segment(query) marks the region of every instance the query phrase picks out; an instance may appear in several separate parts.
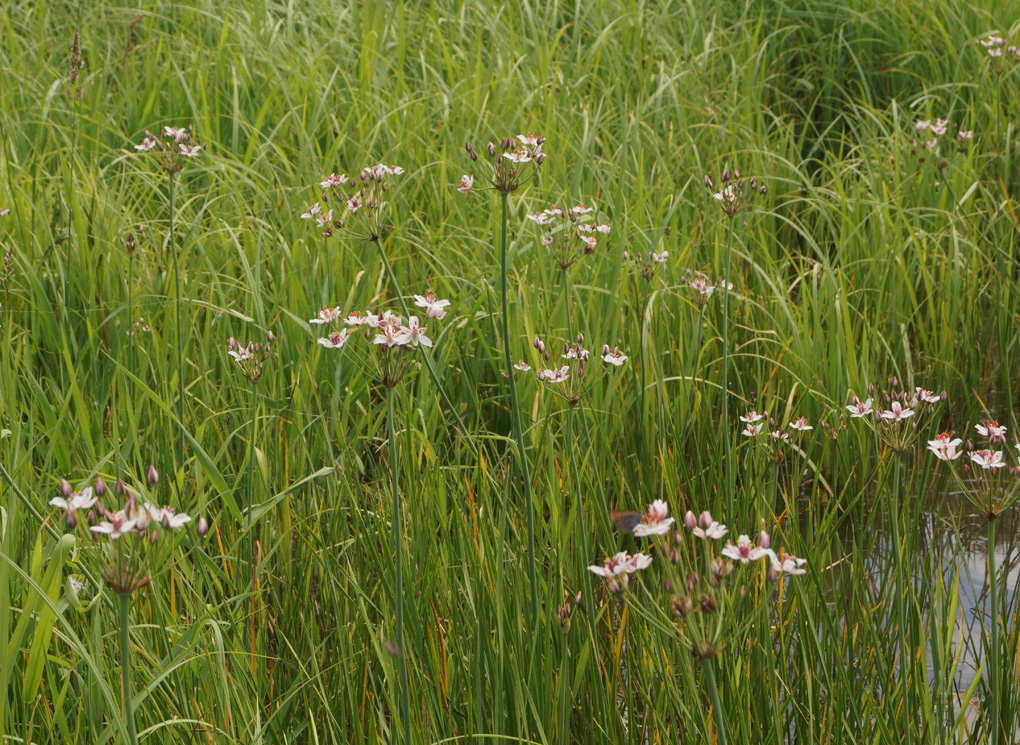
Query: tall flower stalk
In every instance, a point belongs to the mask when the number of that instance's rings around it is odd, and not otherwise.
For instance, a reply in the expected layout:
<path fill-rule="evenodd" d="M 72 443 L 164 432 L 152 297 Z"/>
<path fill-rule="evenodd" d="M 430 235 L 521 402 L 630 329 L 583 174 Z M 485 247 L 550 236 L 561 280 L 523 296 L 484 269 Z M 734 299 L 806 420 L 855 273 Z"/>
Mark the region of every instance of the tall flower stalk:
<path fill-rule="evenodd" d="M 395 631 L 396 657 L 400 666 L 401 720 L 405 745 L 411 741 L 411 719 L 409 701 L 409 674 L 403 638 L 404 610 L 401 502 L 399 488 L 399 454 L 396 437 L 395 389 L 410 369 L 417 352 L 433 346 L 433 342 L 417 316 L 411 316 L 405 320 L 387 309 L 380 314 L 356 311 L 344 316 L 340 307 L 324 306 L 311 324 L 325 326 L 330 332 L 317 342 L 327 349 L 345 351 L 358 367 L 381 383 L 386 392 L 392 508 L 391 523 L 395 572 Z M 447 314 L 448 300 L 440 300 L 430 292 L 423 296 L 415 295 L 415 305 L 424 311 L 425 319 L 443 320 Z M 356 337 L 362 337 L 363 344 L 356 341 Z"/>
<path fill-rule="evenodd" d="M 537 626 L 538 613 L 537 582 L 535 564 L 535 542 L 534 511 L 531 480 L 521 423 L 513 364 L 509 326 L 507 238 L 508 204 L 509 194 L 517 190 L 521 184 L 534 177 L 545 158 L 542 148 L 544 137 L 519 134 L 515 141 L 510 138 L 503 139 L 498 147 L 491 142 L 486 144 L 491 168 L 485 177 L 493 189 L 499 192 L 501 209 L 500 250 L 501 304 L 504 373 L 508 382 L 513 435 L 515 440 L 524 491 L 528 542 L 528 570 L 530 590 L 530 611 L 533 627 Z M 470 175 L 464 175 L 457 190 L 466 194 L 473 188 L 475 178 Z M 474 163 L 478 160 L 478 153 L 467 142 L 465 149 Z"/>
<path fill-rule="evenodd" d="M 726 489 L 725 495 L 727 514 L 732 515 L 735 496 L 733 492 L 735 488 L 731 438 L 729 428 L 728 404 L 729 394 L 728 382 L 729 368 L 729 295 L 732 285 L 729 281 L 732 258 L 733 220 L 738 214 L 751 208 L 756 197 L 766 194 L 766 186 L 757 184 L 756 177 L 752 176 L 747 182 L 741 178 L 739 172 L 731 173 L 726 169 L 721 176 L 721 188 L 717 193 L 711 179 L 707 174 L 703 181 L 727 218 L 727 237 L 721 284 L 723 292 L 722 305 L 723 316 L 722 383 L 722 426 L 725 451 Z"/>
<path fill-rule="evenodd" d="M 192 137 L 193 129 L 190 124 L 187 128 L 164 127 L 161 138 L 148 130 L 143 141 L 134 147 L 138 152 L 151 152 L 168 177 L 169 224 L 168 229 L 168 250 L 172 253 L 175 284 L 176 327 L 176 349 L 178 381 L 178 408 L 179 430 L 176 466 L 182 468 L 184 460 L 186 424 L 185 415 L 185 394 L 183 354 L 182 297 L 178 252 L 175 245 L 175 175 L 183 169 L 186 160 L 200 155 L 205 146 L 195 144 Z"/>

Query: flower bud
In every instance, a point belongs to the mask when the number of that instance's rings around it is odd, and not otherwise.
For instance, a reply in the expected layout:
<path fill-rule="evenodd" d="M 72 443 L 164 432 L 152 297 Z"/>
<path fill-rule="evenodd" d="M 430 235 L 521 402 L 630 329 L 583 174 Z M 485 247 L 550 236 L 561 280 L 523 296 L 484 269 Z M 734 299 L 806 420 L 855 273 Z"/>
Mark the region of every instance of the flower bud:
<path fill-rule="evenodd" d="M 154 466 L 150 464 L 147 475 L 147 481 L 150 486 L 154 486 L 159 483 L 159 475 L 157 471 Z"/>
<path fill-rule="evenodd" d="M 681 532 L 677 530 L 673 534 L 673 540 L 675 545 L 678 546 L 682 544 L 683 538 Z"/>
<path fill-rule="evenodd" d="M 267 342 L 271 342 L 275 340 L 275 336 L 272 330 L 269 330 L 268 334 L 267 335 Z"/>
<path fill-rule="evenodd" d="M 711 188 L 709 189 L 714 188 L 713 183 L 709 176 L 706 174 L 704 177 L 704 183 L 706 187 Z"/>
<path fill-rule="evenodd" d="M 771 544 L 770 542 L 770 538 L 766 531 L 762 530 L 760 532 L 756 542 L 756 547 L 763 549 L 770 549 Z"/>
<path fill-rule="evenodd" d="M 692 511 L 688 510 L 685 515 L 684 520 L 684 525 L 687 530 L 693 530 L 697 526 L 696 517 Z"/>
<path fill-rule="evenodd" d="M 101 498 L 105 496 L 107 492 L 107 486 L 104 481 L 101 477 L 97 478 L 94 484 L 94 492 L 97 497 Z"/>
<path fill-rule="evenodd" d="M 70 483 L 66 479 L 62 479 L 60 485 L 60 492 L 64 499 L 69 499 L 73 494 L 73 489 Z"/>
<path fill-rule="evenodd" d="M 495 157 L 496 153 L 496 149 L 493 143 L 491 141 L 487 143 L 487 150 L 490 156 L 491 157 Z"/>
<path fill-rule="evenodd" d="M 118 478 L 115 484 L 115 492 L 118 496 L 122 498 L 126 495 L 127 491 L 126 487 L 122 480 Z"/>
<path fill-rule="evenodd" d="M 199 536 L 204 536 L 208 533 L 210 526 L 208 521 L 205 516 L 201 516 L 198 521 L 197 532 Z"/>
<path fill-rule="evenodd" d="M 712 525 L 713 521 L 712 517 L 709 511 L 705 510 L 700 514 L 699 519 L 699 524 L 702 529 L 706 530 Z"/>
<path fill-rule="evenodd" d="M 158 536 L 155 530 L 152 530 L 149 535 L 148 538 L 150 544 L 155 545 L 158 539 Z"/>
<path fill-rule="evenodd" d="M 97 523 L 97 519 L 96 514 L 94 509 L 90 509 L 86 516 L 88 526 L 93 528 Z"/>
<path fill-rule="evenodd" d="M 681 562 L 681 557 L 679 551 L 675 548 L 673 548 L 670 553 L 670 561 L 673 565 L 677 565 Z"/>
<path fill-rule="evenodd" d="M 763 185 L 758 189 L 759 194 L 764 195 L 766 194 L 767 190 L 765 185 Z"/>
<path fill-rule="evenodd" d="M 74 511 L 67 509 L 65 511 L 65 522 L 68 528 L 72 530 L 77 527 L 78 521 Z"/>

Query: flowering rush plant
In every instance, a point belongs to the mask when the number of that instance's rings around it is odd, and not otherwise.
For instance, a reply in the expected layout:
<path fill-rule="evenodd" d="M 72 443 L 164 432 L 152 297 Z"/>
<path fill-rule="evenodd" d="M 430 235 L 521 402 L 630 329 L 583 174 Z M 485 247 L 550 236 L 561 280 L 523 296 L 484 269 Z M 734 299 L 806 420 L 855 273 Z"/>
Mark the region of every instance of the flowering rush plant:
<path fill-rule="evenodd" d="M 911 146 L 911 155 L 916 155 L 920 149 L 920 162 L 924 162 L 925 151 L 931 153 L 933 157 L 939 153 L 940 145 L 944 144 L 961 152 L 966 152 L 966 146 L 973 137 L 973 132 L 953 123 L 946 119 L 937 118 L 933 120 L 917 120 L 914 125 L 917 141 L 912 135 L 908 140 Z M 945 161 L 940 161 L 936 164 L 942 169 L 947 165 Z"/>
<path fill-rule="evenodd" d="M 608 344 L 604 344 L 600 353 L 602 365 L 594 368 L 589 365 L 591 353 L 582 346 L 585 336 L 579 332 L 574 345 L 565 343 L 559 364 L 551 368 L 540 367 L 534 370 L 535 377 L 546 384 L 557 395 L 563 399 L 571 406 L 577 405 L 606 372 L 620 368 L 629 358 L 616 347 L 610 348 Z M 548 363 L 551 359 L 551 355 L 542 339 L 536 336 L 532 345 L 541 357 L 542 363 Z M 515 370 L 520 373 L 532 372 L 532 367 L 522 360 L 515 365 Z"/>
<path fill-rule="evenodd" d="M 195 144 L 193 140 L 193 128 L 190 124 L 186 127 L 164 127 L 161 137 L 147 130 L 144 138 L 140 144 L 135 145 L 135 151 L 152 153 L 161 167 L 168 173 L 173 174 L 182 170 L 187 159 L 198 157 L 207 146 Z"/>
<path fill-rule="evenodd" d="M 721 288 L 731 292 L 734 286 L 732 282 L 727 282 L 721 277 L 713 282 L 703 272 L 686 269 L 685 276 L 680 279 L 680 284 L 686 286 L 695 305 L 702 309 L 708 304 L 716 290 Z"/>
<path fill-rule="evenodd" d="M 604 221 L 596 223 L 591 217 L 595 209 L 580 202 L 564 210 L 554 205 L 545 210 L 526 215 L 541 231 L 540 243 L 548 248 L 561 268 L 566 270 L 584 256 L 596 253 L 599 245 L 600 236 L 608 236 L 612 230 L 610 224 Z"/>
<path fill-rule="evenodd" d="M 61 480 L 60 495 L 50 500 L 49 505 L 63 512 L 65 523 L 70 531 L 78 531 L 95 540 L 89 544 L 98 547 L 103 582 L 118 594 L 128 595 L 150 583 L 152 571 L 165 563 L 167 541 L 162 537 L 181 530 L 193 520 L 189 515 L 166 506 L 158 506 L 149 492 L 160 482 L 156 468 L 149 466 L 146 489 L 128 488 L 119 478 L 111 495 L 103 479 L 97 479 L 92 486 L 83 486 L 75 490 L 67 480 Z M 204 536 L 210 526 L 204 517 L 198 520 L 198 534 Z M 120 506 L 112 505 L 106 500 L 115 498 Z"/>
<path fill-rule="evenodd" d="M 978 448 L 969 440 L 965 443 L 948 432 L 943 432 L 928 442 L 928 449 L 935 457 L 951 466 L 951 472 L 960 487 L 961 491 L 988 520 L 993 520 L 1020 500 L 1020 466 L 1012 465 L 1006 452 L 996 448 L 1005 444 L 1007 427 L 992 419 L 976 424 L 974 428 L 984 444 L 984 448 Z M 1020 442 L 1013 446 L 1020 452 Z M 957 463 L 966 452 L 967 458 Z"/>
<path fill-rule="evenodd" d="M 934 413 L 936 405 L 948 399 L 946 392 L 937 393 L 920 387 L 909 390 L 899 388 L 898 380 L 895 376 L 890 379 L 889 390 L 885 392 L 877 391 L 873 383 L 868 385 L 868 398 L 863 401 L 854 394 L 850 404 L 846 406 L 851 418 L 862 420 L 869 424 L 880 441 L 895 452 L 902 453 L 909 450 L 928 421 Z"/>
<path fill-rule="evenodd" d="M 370 242 L 378 242 L 383 236 L 385 225 L 386 194 L 390 186 L 391 179 L 404 174 L 404 169 L 397 165 L 379 164 L 363 168 L 353 180 L 342 174 L 332 173 L 319 183 L 320 199 L 310 205 L 299 217 L 313 222 L 320 231 L 323 238 L 329 238 L 336 234 Z"/>
<path fill-rule="evenodd" d="M 665 265 L 669 258 L 669 251 L 664 249 L 660 252 L 653 250 L 644 255 L 640 254 L 631 255 L 629 251 L 623 251 L 622 256 L 623 260 L 630 263 L 629 269 L 634 275 L 639 275 L 646 281 L 651 281 L 659 270 Z"/>
<path fill-rule="evenodd" d="M 718 190 L 709 175 L 704 176 L 704 184 L 713 198 L 728 217 L 734 217 L 741 212 L 751 209 L 755 200 L 758 196 L 765 195 L 767 190 L 765 184 L 758 184 L 757 179 L 754 175 L 748 181 L 741 177 L 739 171 L 724 170 L 720 178 L 721 183 Z"/>
<path fill-rule="evenodd" d="M 258 382 L 261 378 L 264 371 L 264 367 L 269 358 L 272 343 L 275 337 L 271 329 L 267 334 L 266 340 L 264 344 L 257 342 L 250 342 L 245 346 L 232 337 L 228 341 L 228 353 L 243 376 L 252 383 Z"/>
<path fill-rule="evenodd" d="M 428 319 L 440 321 L 446 317 L 450 301 L 429 293 L 414 296 L 414 305 L 422 309 L 423 317 L 411 316 L 407 319 L 387 309 L 378 314 L 356 311 L 344 314 L 340 307 L 323 306 L 317 318 L 311 319 L 310 324 L 326 326 L 328 334 L 317 341 L 327 349 L 346 350 L 362 370 L 374 375 L 387 388 L 394 388 L 407 372 L 415 350 L 421 347 L 433 347 L 433 341 L 428 335 Z"/>
<path fill-rule="evenodd" d="M 486 182 L 488 188 L 507 194 L 512 192 L 535 177 L 546 156 L 542 149 L 545 138 L 532 134 L 521 134 L 514 138 L 503 138 L 498 145 L 488 141 L 485 151 L 488 156 L 488 168 L 484 169 L 480 177 Z M 475 175 L 465 174 L 461 179 L 456 190 L 463 194 L 468 194 L 475 188 Z M 477 163 L 479 158 L 478 154 L 468 141 L 464 146 L 472 162 Z"/>
<path fill-rule="evenodd" d="M 644 603 L 638 603 L 639 610 L 657 621 L 666 616 L 697 660 L 711 659 L 725 648 L 727 639 L 733 640 L 748 627 L 756 610 L 764 608 L 772 587 L 781 577 L 806 574 L 806 560 L 773 550 L 770 536 L 762 529 L 753 541 L 748 535 L 740 535 L 735 543 L 730 539 L 717 551 L 716 544 L 729 534 L 728 528 L 716 521 L 707 510 L 696 516 L 689 510 L 684 517 L 683 531 L 676 530 L 666 501 L 655 500 L 634 531 L 634 535 L 650 538 L 650 556 L 642 553 L 631 556 L 623 551 L 588 570 L 604 578 L 608 592 L 621 595 L 631 589 L 633 576 L 652 567 L 654 559 L 663 577 L 662 583 L 644 582 Z"/>

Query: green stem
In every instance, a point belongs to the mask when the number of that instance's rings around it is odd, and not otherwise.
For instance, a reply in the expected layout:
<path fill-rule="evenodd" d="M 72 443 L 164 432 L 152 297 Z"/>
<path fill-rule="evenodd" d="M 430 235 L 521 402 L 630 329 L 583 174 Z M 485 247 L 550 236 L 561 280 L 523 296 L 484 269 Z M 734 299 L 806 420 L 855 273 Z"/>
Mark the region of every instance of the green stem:
<path fill-rule="evenodd" d="M 567 745 L 570 729 L 571 720 L 570 715 L 570 667 L 569 636 L 568 632 L 563 632 L 563 647 L 559 672 L 559 682 L 560 694 L 558 720 L 558 745 Z"/>
<path fill-rule="evenodd" d="M 903 719 L 902 723 L 903 733 L 900 741 L 909 745 L 912 741 L 910 726 L 910 711 L 911 707 L 908 694 L 908 681 L 910 665 L 910 655 L 907 644 L 906 611 L 905 599 L 909 589 L 909 581 L 905 575 L 900 532 L 900 456 L 894 454 L 893 467 L 894 471 L 893 490 L 891 497 L 891 528 L 896 575 L 896 581 L 894 585 L 895 603 L 897 613 L 900 659 L 901 711 Z"/>
<path fill-rule="evenodd" d="M 730 426 L 728 411 L 728 390 L 729 312 L 728 308 L 729 288 L 729 274 L 731 259 L 731 247 L 733 231 L 732 217 L 728 221 L 727 241 L 723 267 L 723 342 L 722 365 L 722 427 L 725 449 L 726 475 L 726 517 L 730 520 L 735 519 L 733 515 L 734 493 L 734 477 L 730 437 Z"/>
<path fill-rule="evenodd" d="M 129 745 L 137 745 L 137 737 L 134 718 L 130 668 L 129 614 L 131 602 L 131 594 L 121 592 L 118 596 L 119 604 L 119 638 L 122 681 L 122 692 L 123 710 L 127 728 Z"/>
<path fill-rule="evenodd" d="M 530 606 L 533 631 L 537 631 L 538 612 L 535 555 L 534 514 L 531 483 L 525 444 L 523 438 L 510 345 L 508 299 L 507 244 L 508 193 L 501 192 L 501 298 L 504 365 L 508 380 L 511 399 L 511 414 L 514 438 L 516 442 L 522 477 L 526 506 L 526 519 L 528 539 L 528 566 L 530 589 Z"/>
<path fill-rule="evenodd" d="M 479 450 L 469 435 L 462 418 L 453 403 L 448 396 L 440 381 L 428 351 L 422 347 L 420 356 L 435 386 L 439 393 L 444 406 L 452 413 L 465 440 L 474 455 L 479 456 Z M 402 312 L 405 317 L 410 315 L 409 310 L 400 287 L 381 242 L 377 242 L 383 264 L 391 285 L 391 289 L 400 304 Z"/>
<path fill-rule="evenodd" d="M 999 682 L 1000 678 L 999 641 L 998 592 L 996 570 L 996 560 L 994 552 L 996 520 L 993 518 L 988 520 L 986 553 L 987 553 L 991 623 L 990 638 L 990 665 L 988 669 L 989 703 L 989 745 L 998 745 L 1002 728 L 999 718 Z"/>
<path fill-rule="evenodd" d="M 401 503 L 399 493 L 398 466 L 398 452 L 396 438 L 394 403 L 395 388 L 387 386 L 387 420 L 389 447 L 392 498 L 393 502 L 391 521 L 395 560 L 395 592 L 396 618 L 395 637 L 398 654 L 398 663 L 400 668 L 401 706 L 401 716 L 404 735 L 403 744 L 409 745 L 411 741 L 411 724 L 409 702 L 409 678 L 403 639 L 403 583 L 401 526 Z"/>
<path fill-rule="evenodd" d="M 721 702 L 717 688 L 711 659 L 702 659 L 701 665 L 708 695 L 712 707 L 717 733 L 716 731 L 718 745 L 726 745 L 725 726 Z"/>
<path fill-rule="evenodd" d="M 185 425 L 184 402 L 185 388 L 184 383 L 182 314 L 181 303 L 182 297 L 178 255 L 175 247 L 174 224 L 175 214 L 174 173 L 170 172 L 168 183 L 169 209 L 169 249 L 173 257 L 176 292 L 176 339 L 178 386 L 178 414 L 180 431 L 178 440 L 177 467 L 182 469 L 185 447 Z"/>

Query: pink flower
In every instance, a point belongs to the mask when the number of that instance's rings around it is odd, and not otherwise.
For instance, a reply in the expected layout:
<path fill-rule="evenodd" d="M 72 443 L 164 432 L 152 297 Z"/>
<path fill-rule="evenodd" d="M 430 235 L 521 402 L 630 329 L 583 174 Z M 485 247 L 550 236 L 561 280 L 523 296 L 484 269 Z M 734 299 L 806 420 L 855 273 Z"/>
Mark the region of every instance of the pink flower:
<path fill-rule="evenodd" d="M 129 519 L 123 510 L 107 515 L 109 519 L 101 522 L 97 525 L 92 527 L 91 531 L 98 534 L 106 535 L 111 539 L 115 540 L 125 534 L 134 532 L 140 525 L 144 531 L 148 524 L 148 515 L 145 515 L 145 519 L 141 521 L 134 519 Z"/>
<path fill-rule="evenodd" d="M 536 371 L 535 376 L 540 380 L 551 383 L 561 383 L 566 381 L 569 377 L 569 366 L 565 365 L 557 369 L 540 369 Z"/>
<path fill-rule="evenodd" d="M 332 308 L 332 309 L 324 305 L 320 311 L 317 318 L 309 320 L 309 323 L 314 324 L 331 324 L 340 317 L 342 311 L 340 307 Z"/>
<path fill-rule="evenodd" d="M 723 556 L 739 561 L 744 564 L 757 560 L 765 556 L 772 554 L 771 550 L 767 548 L 756 547 L 747 535 L 740 535 L 736 545 L 728 540 L 721 552 Z"/>
<path fill-rule="evenodd" d="M 525 215 L 528 219 L 539 225 L 545 225 L 552 222 L 552 217 L 546 212 L 537 212 L 537 213 Z"/>
<path fill-rule="evenodd" d="M 621 353 L 618 347 L 614 347 L 611 351 L 607 343 L 603 348 L 602 353 L 602 358 L 605 363 L 620 367 L 628 358 L 627 356 Z"/>
<path fill-rule="evenodd" d="M 949 123 L 948 120 L 942 119 L 937 119 L 930 127 L 930 131 L 937 136 L 941 136 L 945 134 Z"/>
<path fill-rule="evenodd" d="M 363 203 L 361 199 L 357 196 L 353 196 L 347 200 L 346 205 L 348 209 L 352 214 L 356 214 L 361 207 Z"/>
<path fill-rule="evenodd" d="M 968 141 L 972 139 L 973 135 L 973 131 L 965 129 L 961 127 L 958 133 L 958 136 L 961 141 Z"/>
<path fill-rule="evenodd" d="M 742 432 L 743 435 L 747 437 L 754 437 L 760 434 L 762 430 L 763 426 L 762 424 L 747 424 Z"/>
<path fill-rule="evenodd" d="M 785 555 L 781 558 L 773 556 L 771 566 L 774 573 L 778 575 L 782 574 L 793 575 L 804 575 L 808 571 L 802 567 L 806 566 L 807 560 L 791 556 Z"/>
<path fill-rule="evenodd" d="M 173 138 L 175 142 L 179 143 L 185 140 L 189 134 L 187 128 L 177 128 L 165 126 L 163 132 L 164 136 Z"/>
<path fill-rule="evenodd" d="M 196 157 L 201 154 L 202 146 L 198 145 L 180 143 L 179 147 L 181 154 L 187 157 Z"/>
<path fill-rule="evenodd" d="M 953 439 L 950 433 L 944 432 L 937 435 L 935 439 L 928 442 L 928 449 L 939 459 L 945 461 L 949 461 L 957 459 L 963 452 L 956 450 L 962 442 L 960 438 Z"/>
<path fill-rule="evenodd" d="M 473 175 L 462 175 L 456 190 L 463 194 L 468 194 L 473 186 L 474 180 Z"/>
<path fill-rule="evenodd" d="M 318 339 L 318 343 L 327 348 L 328 349 L 337 349 L 342 348 L 347 342 L 350 337 L 346 328 L 338 332 L 334 331 L 326 337 Z"/>
<path fill-rule="evenodd" d="M 564 211 L 557 206 L 553 206 L 544 211 L 551 217 L 564 217 Z"/>
<path fill-rule="evenodd" d="M 748 424 L 752 424 L 757 422 L 763 419 L 765 415 L 757 413 L 755 410 L 751 410 L 744 415 L 740 417 L 740 421 Z"/>
<path fill-rule="evenodd" d="M 862 402 L 854 396 L 854 402 L 846 407 L 850 413 L 852 418 L 861 418 L 870 415 L 872 412 L 873 399 L 869 398 L 863 402 Z"/>
<path fill-rule="evenodd" d="M 324 180 L 325 181 L 320 182 L 320 187 L 324 189 L 339 188 L 348 182 L 348 177 L 342 174 L 340 175 L 333 173 Z"/>
<path fill-rule="evenodd" d="M 330 209 L 325 215 L 321 215 L 316 218 L 316 223 L 319 228 L 324 228 L 331 224 L 333 220 L 332 210 Z"/>
<path fill-rule="evenodd" d="M 515 163 L 525 163 L 531 161 L 533 158 L 530 150 L 524 149 L 518 149 L 508 153 L 503 153 L 503 157 Z"/>
<path fill-rule="evenodd" d="M 568 209 L 568 213 L 569 212 L 574 215 L 580 215 L 589 213 L 593 211 L 593 208 L 585 206 L 583 203 L 579 203 L 576 205 Z"/>
<path fill-rule="evenodd" d="M 140 144 L 134 146 L 137 151 L 141 151 L 143 152 L 148 151 L 155 147 L 158 144 L 156 140 L 146 136 Z"/>
<path fill-rule="evenodd" d="M 808 431 L 814 428 L 809 424 L 805 417 L 802 416 L 788 426 L 793 429 L 800 431 Z"/>
<path fill-rule="evenodd" d="M 909 408 L 904 409 L 899 401 L 893 401 L 889 410 L 886 410 L 881 413 L 881 418 L 898 422 L 913 415 L 913 410 Z"/>
<path fill-rule="evenodd" d="M 1005 434 L 1008 428 L 1004 425 L 1000 425 L 997 421 L 986 421 L 986 422 L 975 425 L 975 429 L 984 437 L 988 438 L 990 442 L 1005 442 Z"/>
<path fill-rule="evenodd" d="M 388 348 L 392 348 L 407 343 L 408 339 L 401 332 L 401 327 L 391 324 L 385 324 L 379 326 L 380 333 L 374 337 L 373 343 Z"/>
<path fill-rule="evenodd" d="M 554 241 L 554 237 L 550 234 L 546 233 L 546 234 L 542 235 L 540 239 L 541 244 L 547 246 L 551 245 Z"/>
<path fill-rule="evenodd" d="M 398 339 L 398 344 L 410 344 L 415 347 L 421 344 L 428 347 L 432 347 L 434 342 L 425 335 L 428 328 L 420 327 L 418 318 L 415 316 L 410 316 L 408 320 L 408 326 L 400 328 Z"/>
<path fill-rule="evenodd" d="M 716 200 L 730 202 L 736 201 L 737 197 L 737 191 L 733 185 L 728 185 L 718 192 L 713 194 L 713 196 Z"/>
<path fill-rule="evenodd" d="M 443 320 L 447 314 L 445 308 L 450 305 L 450 301 L 445 299 L 439 300 L 433 293 L 428 293 L 424 296 L 414 295 L 415 305 L 426 310 L 426 316 L 438 320 Z"/>
<path fill-rule="evenodd" d="M 941 402 L 941 396 L 931 391 L 918 387 L 915 390 L 916 397 L 922 401 L 933 404 Z"/>
<path fill-rule="evenodd" d="M 78 510 L 83 510 L 91 508 L 98 500 L 93 494 L 93 489 L 90 487 L 85 487 L 79 492 L 74 492 L 66 499 L 60 497 L 56 497 L 50 500 L 49 505 L 67 511 L 74 512 Z"/>
<path fill-rule="evenodd" d="M 517 140 L 522 144 L 530 148 L 535 148 L 540 146 L 539 137 L 530 133 L 526 135 L 523 134 L 517 135 Z"/>
<path fill-rule="evenodd" d="M 527 372 L 531 370 L 531 366 L 526 363 L 522 360 L 521 360 L 513 366 L 521 372 Z"/>
<path fill-rule="evenodd" d="M 915 123 L 915 128 L 917 132 L 923 132 L 931 127 L 931 122 L 928 120 L 920 120 Z"/>
<path fill-rule="evenodd" d="M 668 504 L 662 500 L 657 500 L 648 506 L 648 513 L 642 517 L 643 521 L 634 528 L 633 533 L 635 537 L 640 537 L 658 535 L 663 535 L 669 532 L 674 522 L 674 518 L 668 517 Z"/>
<path fill-rule="evenodd" d="M 1000 451 L 979 450 L 970 454 L 971 460 L 976 464 L 980 466 L 984 469 L 1001 468 L 1007 465 L 1003 460 L 1003 453 Z"/>
<path fill-rule="evenodd" d="M 698 525 L 691 530 L 695 536 L 704 539 L 718 539 L 724 537 L 728 531 L 725 525 L 720 524 L 713 520 L 711 514 L 707 511 L 703 511 L 698 519 Z"/>
<path fill-rule="evenodd" d="M 589 571 L 599 576 L 609 579 L 614 578 L 628 571 L 629 558 L 628 553 L 624 551 L 604 560 L 603 566 L 588 566 Z"/>
<path fill-rule="evenodd" d="M 300 217 L 303 219 L 314 219 L 321 211 L 321 203 L 316 202 L 304 213 L 302 213 Z"/>
<path fill-rule="evenodd" d="M 653 558 L 642 553 L 638 553 L 631 557 L 627 560 L 626 571 L 628 575 L 644 569 L 651 565 Z"/>
<path fill-rule="evenodd" d="M 597 247 L 597 239 L 593 236 L 579 235 L 580 239 L 585 246 L 587 251 L 594 251 Z"/>
<path fill-rule="evenodd" d="M 611 231 L 611 226 L 607 223 L 602 223 L 595 226 L 595 230 L 600 233 L 608 235 Z"/>
<path fill-rule="evenodd" d="M 657 263 L 661 264 L 666 263 L 669 257 L 669 252 L 664 250 L 660 253 L 650 252 L 649 257 L 653 263 Z"/>

